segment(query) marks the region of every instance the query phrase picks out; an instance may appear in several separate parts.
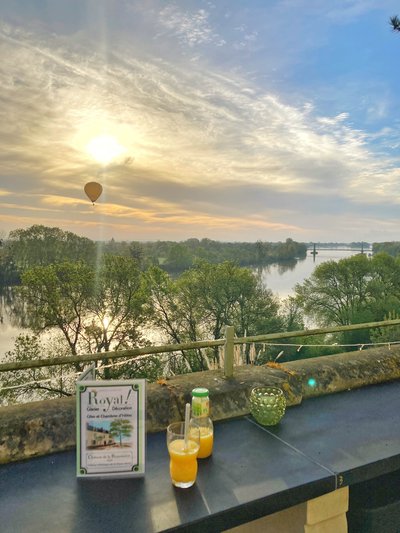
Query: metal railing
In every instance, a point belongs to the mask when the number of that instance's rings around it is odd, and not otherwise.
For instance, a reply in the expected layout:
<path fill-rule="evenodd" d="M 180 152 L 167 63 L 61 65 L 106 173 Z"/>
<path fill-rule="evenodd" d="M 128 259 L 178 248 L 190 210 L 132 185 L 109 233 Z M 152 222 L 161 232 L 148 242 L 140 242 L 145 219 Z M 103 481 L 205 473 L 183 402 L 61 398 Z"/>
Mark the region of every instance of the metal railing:
<path fill-rule="evenodd" d="M 171 345 L 153 346 L 123 350 L 87 354 L 64 357 L 47 358 L 25 361 L 5 363 L 0 364 L 0 373 L 5 372 L 79 363 L 87 363 L 102 360 L 114 360 L 128 357 L 132 358 L 145 355 L 152 355 L 196 349 L 219 347 L 224 346 L 224 375 L 228 378 L 233 377 L 234 359 L 234 346 L 239 344 L 258 343 L 269 343 L 280 340 L 294 338 L 312 336 L 331 333 L 345 332 L 382 327 L 396 326 L 400 325 L 400 319 L 341 326 L 267 334 L 242 337 L 235 337 L 233 326 L 226 326 L 225 333 L 225 338 L 176 344 Z M 391 344 L 387 342 L 383 344 Z"/>

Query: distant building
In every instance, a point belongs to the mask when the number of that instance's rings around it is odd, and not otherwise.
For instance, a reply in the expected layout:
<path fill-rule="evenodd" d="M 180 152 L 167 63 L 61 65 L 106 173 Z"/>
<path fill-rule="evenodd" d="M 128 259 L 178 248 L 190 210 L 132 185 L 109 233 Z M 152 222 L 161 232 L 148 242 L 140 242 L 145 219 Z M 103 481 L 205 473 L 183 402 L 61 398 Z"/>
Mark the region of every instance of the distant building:
<path fill-rule="evenodd" d="M 115 444 L 114 437 L 110 434 L 109 430 L 107 430 L 102 428 L 98 428 L 87 423 L 86 434 L 86 447 L 89 448 L 104 446 L 109 446 Z"/>

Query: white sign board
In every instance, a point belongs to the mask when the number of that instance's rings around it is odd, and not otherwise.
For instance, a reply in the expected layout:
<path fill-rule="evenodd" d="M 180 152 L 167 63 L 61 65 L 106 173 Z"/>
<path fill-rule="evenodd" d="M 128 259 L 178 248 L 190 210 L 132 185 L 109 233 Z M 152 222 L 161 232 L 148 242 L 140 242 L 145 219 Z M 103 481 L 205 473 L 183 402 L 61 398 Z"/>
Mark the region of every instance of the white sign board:
<path fill-rule="evenodd" d="M 113 381 L 86 379 L 90 376 L 86 372 L 76 384 L 77 410 L 77 477 L 128 477 L 143 476 L 145 471 L 145 379 Z"/>

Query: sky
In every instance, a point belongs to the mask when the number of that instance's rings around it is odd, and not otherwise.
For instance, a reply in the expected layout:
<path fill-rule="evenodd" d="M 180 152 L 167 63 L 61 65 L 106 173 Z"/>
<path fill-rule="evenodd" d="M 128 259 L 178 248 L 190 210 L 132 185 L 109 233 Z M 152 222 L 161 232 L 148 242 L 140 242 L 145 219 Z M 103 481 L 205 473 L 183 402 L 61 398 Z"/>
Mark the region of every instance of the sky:
<path fill-rule="evenodd" d="M 390 0 L 181 0 L 0 0 L 0 237 L 6 237 L 10 231 L 38 224 L 54 226 L 97 240 L 179 241 L 194 237 L 228 241 L 282 241 L 289 237 L 299 241 L 375 242 L 400 240 L 400 72 L 398 66 L 400 35 L 390 28 L 389 18 L 400 13 L 400 3 Z M 85 183 L 99 181 L 104 190 L 94 207 L 83 191 Z"/>

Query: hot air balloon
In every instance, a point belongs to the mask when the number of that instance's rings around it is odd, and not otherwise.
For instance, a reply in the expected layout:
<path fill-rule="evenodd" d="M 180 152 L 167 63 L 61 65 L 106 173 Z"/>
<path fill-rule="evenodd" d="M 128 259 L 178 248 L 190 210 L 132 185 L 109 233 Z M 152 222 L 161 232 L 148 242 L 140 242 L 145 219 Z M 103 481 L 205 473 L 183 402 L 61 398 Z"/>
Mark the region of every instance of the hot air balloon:
<path fill-rule="evenodd" d="M 99 183 L 95 182 L 89 182 L 84 186 L 84 190 L 89 199 L 91 200 L 93 204 L 99 198 L 101 194 L 103 189 L 101 185 Z"/>

